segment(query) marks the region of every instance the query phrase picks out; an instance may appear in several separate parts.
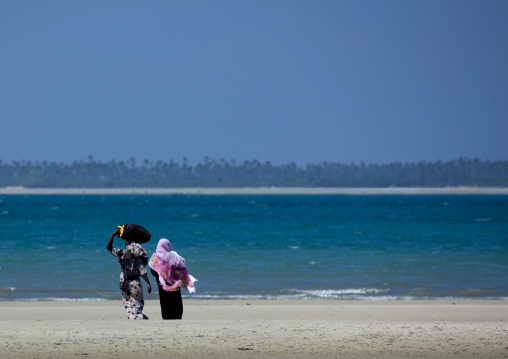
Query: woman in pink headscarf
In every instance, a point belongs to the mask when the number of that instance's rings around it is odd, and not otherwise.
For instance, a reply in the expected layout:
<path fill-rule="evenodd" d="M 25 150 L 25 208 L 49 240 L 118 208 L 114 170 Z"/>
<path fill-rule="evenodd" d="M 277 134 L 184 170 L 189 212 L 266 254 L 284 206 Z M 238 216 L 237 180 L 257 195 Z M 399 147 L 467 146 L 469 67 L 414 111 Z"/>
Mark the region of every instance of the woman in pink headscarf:
<path fill-rule="evenodd" d="M 183 312 L 183 306 L 180 288 L 186 287 L 190 293 L 195 292 L 194 282 L 198 281 L 187 272 L 185 259 L 175 252 L 170 250 L 171 244 L 168 239 L 164 238 L 158 241 L 156 252 L 151 257 L 149 263 L 152 273 L 156 279 L 158 285 L 161 309 L 163 319 L 181 319 Z"/>

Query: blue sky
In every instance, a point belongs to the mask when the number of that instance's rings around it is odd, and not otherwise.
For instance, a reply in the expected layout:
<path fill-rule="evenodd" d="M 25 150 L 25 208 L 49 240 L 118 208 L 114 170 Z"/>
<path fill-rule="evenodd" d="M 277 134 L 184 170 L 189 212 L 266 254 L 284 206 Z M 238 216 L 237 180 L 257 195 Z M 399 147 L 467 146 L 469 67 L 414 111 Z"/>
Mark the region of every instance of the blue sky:
<path fill-rule="evenodd" d="M 202 162 L 203 158 L 270 161 L 275 164 L 287 163 L 356 162 L 377 163 L 449 160 L 463 157 L 487 160 L 508 159 L 508 1 L 427 0 L 417 1 L 289 1 L 233 1 L 183 0 L 147 1 L 131 0 L 86 1 L 5 1 L 0 4 L 0 118 L 1 124 L 0 159 L 5 162 L 18 160 L 68 162 L 87 159 L 89 155 L 101 161 L 135 159 L 178 161 L 187 156 L 190 163 Z"/>

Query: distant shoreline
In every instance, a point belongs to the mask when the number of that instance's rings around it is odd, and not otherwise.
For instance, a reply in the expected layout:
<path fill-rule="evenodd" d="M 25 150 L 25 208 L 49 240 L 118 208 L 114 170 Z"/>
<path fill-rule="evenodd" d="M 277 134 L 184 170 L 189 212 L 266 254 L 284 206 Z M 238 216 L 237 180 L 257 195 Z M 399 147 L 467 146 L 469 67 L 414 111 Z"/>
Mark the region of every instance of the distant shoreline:
<path fill-rule="evenodd" d="M 466 186 L 430 188 L 431 187 L 412 187 L 400 188 L 396 187 L 378 188 L 327 188 L 295 187 L 259 187 L 237 188 L 200 188 L 196 187 L 184 188 L 28 188 L 15 186 L 0 188 L 0 195 L 508 195 L 508 187 L 470 187 Z"/>

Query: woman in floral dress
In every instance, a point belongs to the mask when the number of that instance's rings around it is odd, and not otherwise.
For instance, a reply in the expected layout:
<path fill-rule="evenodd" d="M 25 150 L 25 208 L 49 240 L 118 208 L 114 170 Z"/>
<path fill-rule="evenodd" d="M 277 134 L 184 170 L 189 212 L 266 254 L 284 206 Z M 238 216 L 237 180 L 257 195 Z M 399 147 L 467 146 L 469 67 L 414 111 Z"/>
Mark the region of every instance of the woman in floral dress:
<path fill-rule="evenodd" d="M 122 294 L 123 303 L 125 308 L 128 319 L 134 320 L 145 319 L 149 319 L 142 313 L 144 306 L 144 302 L 143 291 L 140 279 L 141 276 L 147 283 L 147 292 L 151 294 L 151 287 L 145 267 L 148 261 L 148 256 L 146 250 L 138 243 L 128 240 L 125 241 L 125 249 L 121 249 L 113 248 L 113 238 L 120 233 L 120 228 L 116 228 L 112 234 L 107 244 L 107 250 L 111 252 L 118 260 L 122 269 L 120 275 L 120 287 Z"/>

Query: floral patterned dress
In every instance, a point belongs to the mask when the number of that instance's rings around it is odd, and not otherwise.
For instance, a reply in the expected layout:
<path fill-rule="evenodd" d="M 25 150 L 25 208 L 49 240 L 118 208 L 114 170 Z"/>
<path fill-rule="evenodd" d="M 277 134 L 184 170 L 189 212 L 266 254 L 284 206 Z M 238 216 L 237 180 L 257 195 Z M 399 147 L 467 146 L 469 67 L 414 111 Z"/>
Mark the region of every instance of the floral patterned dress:
<path fill-rule="evenodd" d="M 144 306 L 144 301 L 143 292 L 140 277 L 147 273 L 145 267 L 148 261 L 148 256 L 145 249 L 138 243 L 130 241 L 126 241 L 126 246 L 125 250 L 113 248 L 111 252 L 118 260 L 122 268 L 120 275 L 120 281 L 119 285 L 121 290 L 123 302 L 128 319 L 132 320 L 149 319 L 142 313 Z"/>

